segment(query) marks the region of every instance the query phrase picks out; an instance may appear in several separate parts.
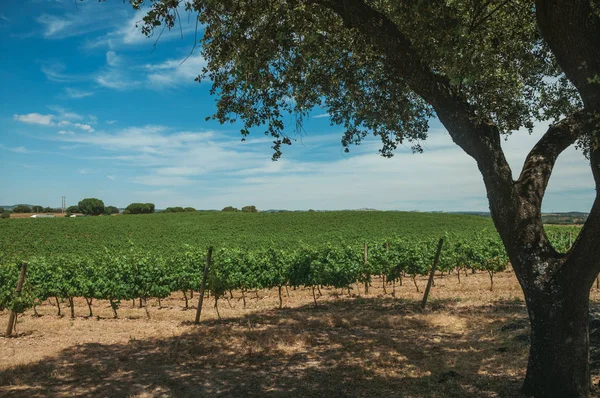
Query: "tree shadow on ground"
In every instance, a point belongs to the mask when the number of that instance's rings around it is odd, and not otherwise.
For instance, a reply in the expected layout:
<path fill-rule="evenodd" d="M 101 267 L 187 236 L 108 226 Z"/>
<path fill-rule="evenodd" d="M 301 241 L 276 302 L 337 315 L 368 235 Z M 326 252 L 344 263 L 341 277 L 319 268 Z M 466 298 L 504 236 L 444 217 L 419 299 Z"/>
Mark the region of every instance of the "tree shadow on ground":
<path fill-rule="evenodd" d="M 424 313 L 418 310 L 417 303 L 399 300 L 362 298 L 353 300 L 330 301 L 315 308 L 308 306 L 298 308 L 264 311 L 222 321 L 208 321 L 198 326 L 190 325 L 185 333 L 170 338 L 137 340 L 133 338 L 125 344 L 83 344 L 65 349 L 56 356 L 33 364 L 10 368 L 0 375 L 0 395 L 22 396 L 173 397 L 230 396 L 320 397 L 324 396 L 477 397 L 518 397 L 527 355 L 527 344 L 513 340 L 523 327 L 510 327 L 526 318 L 521 304 L 501 303 L 489 306 L 458 307 L 452 302 L 432 300 L 430 308 Z"/>

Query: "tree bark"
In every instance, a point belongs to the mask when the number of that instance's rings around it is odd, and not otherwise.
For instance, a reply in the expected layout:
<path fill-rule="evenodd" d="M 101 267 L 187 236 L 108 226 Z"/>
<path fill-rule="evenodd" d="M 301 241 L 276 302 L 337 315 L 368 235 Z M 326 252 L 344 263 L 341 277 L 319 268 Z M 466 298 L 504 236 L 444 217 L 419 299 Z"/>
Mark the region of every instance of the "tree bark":
<path fill-rule="evenodd" d="M 531 343 L 527 373 L 523 387 L 523 393 L 539 398 L 553 397 L 576 398 L 588 397 L 590 388 L 588 315 L 589 305 L 589 291 L 574 284 L 563 286 L 556 283 L 547 283 L 541 291 L 525 293 L 531 326 Z"/>

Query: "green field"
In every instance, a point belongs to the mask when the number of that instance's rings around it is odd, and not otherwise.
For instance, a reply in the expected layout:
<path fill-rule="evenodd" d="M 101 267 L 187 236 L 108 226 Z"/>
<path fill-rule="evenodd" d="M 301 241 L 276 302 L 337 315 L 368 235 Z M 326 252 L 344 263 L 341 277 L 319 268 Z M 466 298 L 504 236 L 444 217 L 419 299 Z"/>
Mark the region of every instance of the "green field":
<path fill-rule="evenodd" d="M 326 212 L 244 213 L 203 212 L 193 213 L 137 215 L 44 219 L 18 219 L 0 220 L 0 251 L 6 256 L 27 257 L 33 255 L 64 254 L 85 254 L 107 248 L 112 251 L 128 250 L 132 245 L 139 249 L 165 254 L 179 250 L 186 244 L 198 247 L 214 246 L 218 248 L 255 248 L 259 247 L 292 248 L 301 243 L 313 246 L 319 246 L 329 243 L 335 244 L 342 241 L 351 244 L 397 238 L 415 239 L 440 237 L 446 232 L 460 235 L 484 232 L 496 235 L 491 219 L 477 216 L 435 213 L 360 211 Z"/>

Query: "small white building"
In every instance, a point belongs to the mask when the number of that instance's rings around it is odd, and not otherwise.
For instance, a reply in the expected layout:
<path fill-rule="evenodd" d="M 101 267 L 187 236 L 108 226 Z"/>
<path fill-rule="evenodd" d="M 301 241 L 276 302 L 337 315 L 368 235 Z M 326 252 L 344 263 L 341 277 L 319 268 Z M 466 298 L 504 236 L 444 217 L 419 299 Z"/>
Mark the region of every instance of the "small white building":
<path fill-rule="evenodd" d="M 53 214 L 35 214 L 30 217 L 31 218 L 54 218 L 57 217 Z"/>

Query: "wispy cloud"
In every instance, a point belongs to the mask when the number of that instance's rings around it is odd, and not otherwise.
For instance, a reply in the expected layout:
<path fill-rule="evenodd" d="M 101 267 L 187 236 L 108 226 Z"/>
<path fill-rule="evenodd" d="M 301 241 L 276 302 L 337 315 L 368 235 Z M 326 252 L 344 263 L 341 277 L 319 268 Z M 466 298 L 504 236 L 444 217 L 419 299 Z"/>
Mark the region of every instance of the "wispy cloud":
<path fill-rule="evenodd" d="M 63 120 L 58 123 L 57 126 L 62 127 L 74 127 L 78 128 L 87 132 L 92 132 L 96 131 L 92 128 L 92 126 L 88 124 L 78 123 L 74 123 L 69 121 Z"/>
<path fill-rule="evenodd" d="M 206 60 L 201 55 L 193 55 L 186 59 L 171 59 L 158 64 L 148 64 L 143 67 L 148 71 L 147 77 L 148 81 L 155 87 L 173 86 L 183 84 L 193 83 L 195 78 L 201 74 L 203 69 L 207 64 Z"/>
<path fill-rule="evenodd" d="M 86 42 L 86 47 L 90 49 L 95 48 L 106 48 L 113 49 L 126 47 L 143 45 L 152 46 L 156 43 L 160 34 L 160 42 L 164 42 L 182 38 L 182 33 L 184 38 L 188 42 L 194 38 L 196 29 L 195 16 L 186 11 L 183 5 L 177 10 L 182 18 L 180 21 L 182 23 L 175 28 L 170 30 L 166 30 L 160 33 L 160 30 L 151 37 L 144 36 L 141 31 L 141 27 L 143 23 L 143 18 L 149 9 L 142 9 L 137 11 L 132 15 L 117 25 L 115 25 L 111 31 L 98 37 L 91 39 Z M 193 47 L 193 40 L 189 45 Z"/>
<path fill-rule="evenodd" d="M 87 91 L 71 88 L 65 88 L 65 93 L 67 97 L 74 99 L 84 98 L 92 96 L 95 93 L 91 91 Z"/>
<path fill-rule="evenodd" d="M 57 113 L 58 113 L 58 118 L 62 119 L 75 120 L 81 120 L 85 117 L 75 112 L 70 111 L 64 108 L 59 106 L 52 105 L 47 107 L 49 108 L 49 109 Z"/>
<path fill-rule="evenodd" d="M 326 118 L 330 117 L 330 114 L 328 113 L 322 113 L 324 114 L 319 114 L 312 117 L 313 118 L 317 119 L 320 118 Z"/>
<path fill-rule="evenodd" d="M 41 70 L 45 75 L 47 79 L 54 82 L 63 83 L 73 83 L 82 81 L 88 78 L 84 76 L 73 75 L 65 73 L 66 67 L 63 63 L 47 63 L 42 65 Z"/>
<path fill-rule="evenodd" d="M 61 135 L 74 135 L 75 133 L 75 132 L 67 130 L 62 130 L 58 131 L 58 134 Z"/>
<path fill-rule="evenodd" d="M 24 146 L 12 147 L 8 147 L 4 145 L 0 144 L 0 149 L 6 150 L 14 153 L 25 154 L 30 153 L 30 151 L 26 148 Z"/>
<path fill-rule="evenodd" d="M 112 181 L 116 181 L 117 180 L 116 176 L 112 175 L 106 175 L 106 178 Z"/>
<path fill-rule="evenodd" d="M 118 27 L 122 24 L 127 17 L 127 13 L 130 9 L 130 5 L 106 4 L 95 2 L 77 2 L 77 7 L 65 6 L 61 6 L 63 13 L 43 13 L 35 20 L 41 25 L 43 38 L 56 40 L 83 35 L 93 32 L 104 31 Z"/>
<path fill-rule="evenodd" d="M 108 51 L 106 54 L 106 63 L 110 66 L 114 67 L 119 66 L 121 62 L 121 58 L 117 55 L 115 51 Z"/>
<path fill-rule="evenodd" d="M 106 88 L 118 90 L 124 90 L 134 88 L 140 86 L 140 82 L 134 79 L 124 72 L 116 69 L 111 69 L 109 70 L 100 72 L 94 79 L 96 83 Z"/>
<path fill-rule="evenodd" d="M 118 121 L 116 120 L 108 120 L 104 122 L 107 124 L 112 125 L 116 123 Z"/>

